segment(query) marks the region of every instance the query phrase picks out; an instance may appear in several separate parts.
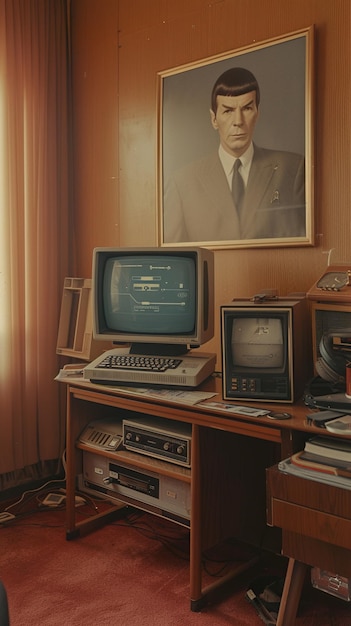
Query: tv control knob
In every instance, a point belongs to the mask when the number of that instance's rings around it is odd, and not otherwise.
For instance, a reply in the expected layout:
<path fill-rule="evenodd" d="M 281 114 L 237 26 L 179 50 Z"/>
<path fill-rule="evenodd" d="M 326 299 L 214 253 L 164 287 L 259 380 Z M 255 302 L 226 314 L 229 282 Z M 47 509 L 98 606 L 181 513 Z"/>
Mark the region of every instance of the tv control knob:
<path fill-rule="evenodd" d="M 177 448 L 177 452 L 179 455 L 183 455 L 185 450 L 184 451 L 184 446 L 179 445 Z"/>

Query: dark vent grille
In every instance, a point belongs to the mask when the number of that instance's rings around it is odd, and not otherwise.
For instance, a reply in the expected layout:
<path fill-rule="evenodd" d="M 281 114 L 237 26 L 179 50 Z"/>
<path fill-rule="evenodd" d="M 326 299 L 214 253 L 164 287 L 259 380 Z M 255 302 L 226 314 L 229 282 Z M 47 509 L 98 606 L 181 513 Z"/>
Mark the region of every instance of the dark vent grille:
<path fill-rule="evenodd" d="M 92 431 L 88 438 L 88 442 L 92 444 L 100 447 L 104 447 L 108 446 L 111 440 L 112 436 L 109 434 L 101 432 L 100 432 L 96 430 Z"/>

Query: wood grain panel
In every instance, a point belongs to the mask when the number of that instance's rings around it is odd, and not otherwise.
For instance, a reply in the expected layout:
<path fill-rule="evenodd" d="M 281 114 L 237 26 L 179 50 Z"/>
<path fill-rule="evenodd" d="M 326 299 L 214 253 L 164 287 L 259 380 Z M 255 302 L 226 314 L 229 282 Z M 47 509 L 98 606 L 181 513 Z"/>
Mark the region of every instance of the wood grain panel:
<path fill-rule="evenodd" d="M 283 541 L 282 554 L 285 556 L 292 556 L 297 560 L 312 566 L 316 566 L 330 572 L 337 572 L 339 576 L 351 577 L 351 566 L 350 551 L 344 548 L 315 539 L 303 536 L 300 534 L 287 531 L 283 531 Z"/>
<path fill-rule="evenodd" d="M 118 245 L 120 241 L 120 225 L 118 199 L 118 71 L 117 28 L 118 14 L 116 0 L 106 0 L 103 4 L 92 0 L 75 0 L 71 3 L 72 45 L 73 117 L 72 140 L 72 160 L 74 172 L 74 212 L 73 216 L 75 240 L 76 267 L 73 276 L 91 277 L 91 260 L 93 247 L 101 245 Z"/>
<path fill-rule="evenodd" d="M 316 112 L 315 117 L 316 153 L 315 177 L 316 185 L 316 246 L 309 248 L 283 248 L 216 251 L 216 338 L 205 348 L 217 351 L 220 368 L 220 350 L 218 306 L 236 297 L 247 297 L 267 287 L 276 287 L 280 294 L 308 290 L 325 268 L 330 250 L 332 263 L 349 262 L 350 224 L 349 191 L 351 166 L 350 49 L 350 1 L 322 2 L 296 0 L 288 11 L 281 0 L 183 0 L 178 2 L 146 0 L 72 0 L 72 20 L 74 69 L 75 155 L 75 209 L 77 240 L 77 271 L 89 276 L 92 246 L 114 243 L 125 245 L 155 245 L 157 241 L 157 216 L 156 195 L 157 173 L 157 72 L 301 29 L 314 23 L 316 35 Z M 117 186 L 111 182 L 111 170 L 116 173 L 114 147 L 118 145 L 120 168 Z M 87 68 L 93 73 L 92 80 L 86 80 L 83 72 Z M 114 42 L 118 32 L 118 65 Z M 114 112 L 119 107 L 118 130 Z"/>
<path fill-rule="evenodd" d="M 351 491 L 347 489 L 340 488 L 336 488 L 332 485 L 325 484 L 321 484 L 315 481 L 308 480 L 279 471 L 277 467 L 267 469 L 267 487 L 268 497 L 272 496 L 282 501 L 286 501 L 299 506 L 306 507 L 335 515 L 347 519 L 351 519 L 350 513 Z"/>
<path fill-rule="evenodd" d="M 338 517 L 334 515 L 319 511 L 309 508 L 272 498 L 272 516 L 273 524 L 285 530 L 295 531 L 298 534 L 313 538 L 349 549 L 349 538 L 351 530 L 351 520 Z"/>

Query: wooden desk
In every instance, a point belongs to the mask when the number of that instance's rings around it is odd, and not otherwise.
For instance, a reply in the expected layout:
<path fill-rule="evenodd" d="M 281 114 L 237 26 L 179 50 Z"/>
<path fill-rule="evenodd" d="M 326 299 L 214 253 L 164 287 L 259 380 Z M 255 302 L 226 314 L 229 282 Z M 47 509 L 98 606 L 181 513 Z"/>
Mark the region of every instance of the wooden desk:
<path fill-rule="evenodd" d="M 82 381 L 67 383 L 67 426 L 66 433 L 67 487 L 66 537 L 71 539 L 94 528 L 98 524 L 107 521 L 120 507 L 116 497 L 116 506 L 112 506 L 108 513 L 94 515 L 85 521 L 78 521 L 76 517 L 75 498 L 77 487 L 77 477 L 82 474 L 82 462 L 83 450 L 90 450 L 76 440 L 86 425 L 93 420 L 109 417 L 120 419 L 126 414 L 160 417 L 190 424 L 192 433 L 191 448 L 191 469 L 181 468 L 184 481 L 190 483 L 191 493 L 190 532 L 190 583 L 191 609 L 196 611 L 200 609 L 209 593 L 225 580 L 203 587 L 201 561 L 204 550 L 218 544 L 225 539 L 231 537 L 259 545 L 266 528 L 265 469 L 303 447 L 304 438 L 319 431 L 315 427 L 307 425 L 305 416 L 308 411 L 304 405 L 265 405 L 273 411 L 289 411 L 292 415 L 291 419 L 278 421 L 264 417 L 256 418 L 239 416 L 197 404 L 193 406 L 171 402 L 163 399 L 132 395 L 113 388 Z M 147 469 L 154 460 L 141 454 L 129 453 L 129 462 L 135 467 Z M 217 392 L 215 400 L 221 401 L 221 380 L 212 377 L 200 390 Z M 163 475 L 179 476 L 179 468 L 165 461 L 158 463 L 158 471 Z M 112 460 L 120 457 L 123 452 L 93 451 Z M 233 574 L 253 564 L 250 563 L 236 570 Z"/>

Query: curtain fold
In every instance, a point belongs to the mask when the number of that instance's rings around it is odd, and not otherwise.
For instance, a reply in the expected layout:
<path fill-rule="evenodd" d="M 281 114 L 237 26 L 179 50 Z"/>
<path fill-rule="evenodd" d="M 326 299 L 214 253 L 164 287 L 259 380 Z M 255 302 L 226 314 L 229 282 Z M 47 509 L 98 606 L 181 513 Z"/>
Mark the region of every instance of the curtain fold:
<path fill-rule="evenodd" d="M 0 429 L 0 475 L 8 473 L 61 457 L 64 444 L 64 412 L 61 407 L 62 391 L 54 380 L 59 365 L 56 353 L 56 341 L 64 276 L 69 275 L 70 243 L 68 144 L 69 140 L 69 75 L 68 20 L 66 0 L 0 0 Z"/>

